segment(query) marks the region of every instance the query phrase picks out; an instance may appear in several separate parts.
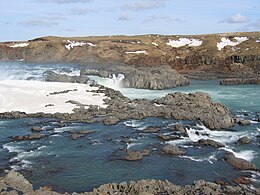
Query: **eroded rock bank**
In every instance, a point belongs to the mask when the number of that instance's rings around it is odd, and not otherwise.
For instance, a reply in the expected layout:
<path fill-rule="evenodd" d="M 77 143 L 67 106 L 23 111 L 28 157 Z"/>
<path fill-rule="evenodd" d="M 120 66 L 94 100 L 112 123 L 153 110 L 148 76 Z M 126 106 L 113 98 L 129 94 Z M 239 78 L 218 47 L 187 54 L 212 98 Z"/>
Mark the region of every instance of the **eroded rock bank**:
<path fill-rule="evenodd" d="M 52 117 L 70 121 L 93 122 L 98 117 L 102 116 L 104 125 L 113 125 L 121 121 L 128 119 L 141 119 L 149 117 L 160 117 L 187 120 L 197 120 L 202 122 L 203 124 L 211 129 L 224 129 L 232 127 L 234 124 L 234 120 L 229 109 L 222 104 L 213 102 L 208 94 L 199 92 L 187 94 L 181 93 L 180 92 L 169 94 L 161 98 L 153 100 L 141 99 L 137 99 L 131 100 L 123 95 L 118 91 L 101 86 L 100 85 L 98 90 L 92 90 L 93 93 L 101 93 L 106 95 L 107 99 L 104 99 L 105 104 L 108 105 L 106 108 L 93 105 L 86 108 L 79 103 L 81 102 L 75 102 L 79 106 L 73 109 L 73 113 L 70 114 L 66 113 L 60 113 L 50 114 L 40 113 L 28 114 L 21 112 L 14 112 L 0 113 L 0 118 L 13 118 L 36 117 Z"/>
<path fill-rule="evenodd" d="M 133 181 L 130 182 L 114 183 L 105 184 L 93 189 L 92 192 L 72 193 L 73 195 L 80 194 L 89 195 L 112 194 L 116 194 L 120 195 L 127 194 L 135 195 L 140 194 L 144 195 L 163 194 L 167 195 L 174 194 L 185 194 L 189 195 L 196 194 L 203 194 L 207 195 L 214 194 L 242 194 L 251 195 L 260 193 L 260 189 L 251 189 L 244 185 L 232 186 L 215 184 L 215 183 L 206 182 L 202 180 L 196 181 L 191 185 L 182 186 L 176 185 L 168 181 L 165 181 L 150 179 L 135 182 Z M 34 190 L 32 184 L 22 175 L 16 172 L 10 171 L 6 176 L 0 179 L 0 194 L 6 195 L 11 194 L 45 195 L 48 194 L 58 195 L 62 194 L 51 190 L 53 189 L 47 186 Z M 71 193 L 63 193 L 68 195 Z"/>

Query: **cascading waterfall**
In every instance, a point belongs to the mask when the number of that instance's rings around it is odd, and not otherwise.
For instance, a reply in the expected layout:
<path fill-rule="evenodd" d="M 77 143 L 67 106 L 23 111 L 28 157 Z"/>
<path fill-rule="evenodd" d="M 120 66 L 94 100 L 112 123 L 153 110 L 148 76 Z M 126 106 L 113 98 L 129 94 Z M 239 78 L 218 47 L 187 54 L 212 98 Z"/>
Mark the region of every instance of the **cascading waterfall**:
<path fill-rule="evenodd" d="M 120 74 L 116 75 L 117 74 L 113 74 L 109 76 L 109 78 L 114 87 L 112 88 L 117 88 L 117 89 L 121 87 L 123 79 L 125 78 L 124 74 Z"/>

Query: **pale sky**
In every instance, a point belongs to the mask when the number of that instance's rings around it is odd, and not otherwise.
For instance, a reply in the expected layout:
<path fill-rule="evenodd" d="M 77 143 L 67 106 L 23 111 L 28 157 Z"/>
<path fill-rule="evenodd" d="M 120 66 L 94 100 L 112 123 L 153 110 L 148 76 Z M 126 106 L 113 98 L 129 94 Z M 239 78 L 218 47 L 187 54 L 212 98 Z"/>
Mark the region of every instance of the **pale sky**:
<path fill-rule="evenodd" d="M 105 0 L 0 0 L 0 41 L 23 40 L 33 39 L 37 37 L 53 35 L 54 36 L 79 36 L 102 35 L 126 35 L 149 34 L 198 34 L 228 32 L 243 31 L 260 31 L 260 0 L 175 0 Z"/>

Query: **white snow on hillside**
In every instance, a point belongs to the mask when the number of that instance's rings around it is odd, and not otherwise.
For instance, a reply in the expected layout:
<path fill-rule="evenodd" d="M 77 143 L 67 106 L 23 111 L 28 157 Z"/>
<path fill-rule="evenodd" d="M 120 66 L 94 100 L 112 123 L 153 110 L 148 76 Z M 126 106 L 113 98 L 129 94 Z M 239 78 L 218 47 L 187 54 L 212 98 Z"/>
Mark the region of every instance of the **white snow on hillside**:
<path fill-rule="evenodd" d="M 124 52 L 127 54 L 147 54 L 145 55 L 149 54 L 145 51 L 130 51 L 132 52 L 128 51 L 130 52 Z"/>
<path fill-rule="evenodd" d="M 239 44 L 245 41 L 249 40 L 249 38 L 245 37 L 235 37 L 233 38 L 237 41 L 236 42 L 229 40 L 231 39 L 226 38 L 222 37 L 224 38 L 221 38 L 221 42 L 219 42 L 217 43 L 217 47 L 219 51 L 223 49 L 224 47 L 229 46 L 234 46 Z"/>
<path fill-rule="evenodd" d="M 158 46 L 158 44 L 154 42 L 152 42 L 152 45 L 157 46 Z"/>
<path fill-rule="evenodd" d="M 85 42 L 79 42 L 67 40 L 67 42 L 70 44 L 64 46 L 69 50 L 73 48 L 74 47 L 80 47 L 86 44 Z"/>
<path fill-rule="evenodd" d="M 20 44 L 16 44 L 8 47 L 16 48 L 19 47 L 25 47 L 29 45 L 29 43 L 18 43 Z"/>
<path fill-rule="evenodd" d="M 203 41 L 196 39 L 180 38 L 178 39 L 180 40 L 171 40 L 170 38 L 168 43 L 166 43 L 166 44 L 173 47 L 177 47 L 176 48 L 188 45 L 189 46 L 196 46 L 194 47 L 200 46 L 203 42 Z"/>
<path fill-rule="evenodd" d="M 256 43 L 260 43 L 260 37 L 257 41 L 256 39 Z"/>
<path fill-rule="evenodd" d="M 89 46 L 96 47 L 96 44 L 95 44 L 89 42 L 87 43 Z"/>

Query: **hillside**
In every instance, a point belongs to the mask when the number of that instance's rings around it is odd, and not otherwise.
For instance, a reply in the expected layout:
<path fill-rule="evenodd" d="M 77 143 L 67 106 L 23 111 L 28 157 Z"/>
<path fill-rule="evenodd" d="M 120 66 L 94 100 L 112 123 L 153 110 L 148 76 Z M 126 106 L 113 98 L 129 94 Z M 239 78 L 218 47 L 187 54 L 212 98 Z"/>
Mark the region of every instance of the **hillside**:
<path fill-rule="evenodd" d="M 148 66 L 169 65 L 173 68 L 182 73 L 194 74 L 206 72 L 208 74 L 214 74 L 221 73 L 241 75 L 246 77 L 260 74 L 260 32 L 246 32 L 242 33 L 230 33 L 216 34 L 194 35 L 170 35 L 172 36 L 156 35 L 124 36 L 109 36 L 87 37 L 44 37 L 22 42 L 6 42 L 0 43 L 0 60 L 23 60 L 27 62 L 96 62 L 100 63 L 107 62 L 115 62 L 123 64 L 139 66 Z"/>

